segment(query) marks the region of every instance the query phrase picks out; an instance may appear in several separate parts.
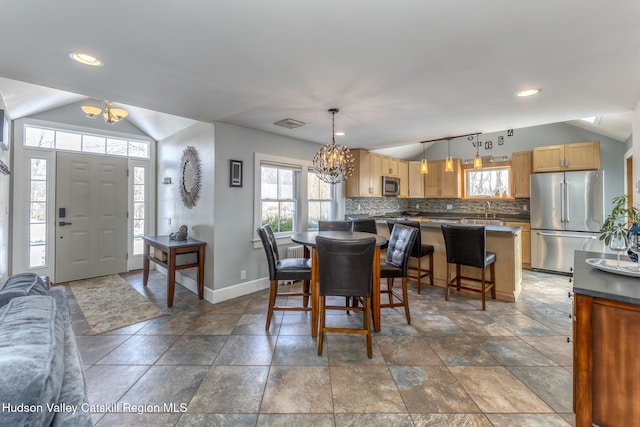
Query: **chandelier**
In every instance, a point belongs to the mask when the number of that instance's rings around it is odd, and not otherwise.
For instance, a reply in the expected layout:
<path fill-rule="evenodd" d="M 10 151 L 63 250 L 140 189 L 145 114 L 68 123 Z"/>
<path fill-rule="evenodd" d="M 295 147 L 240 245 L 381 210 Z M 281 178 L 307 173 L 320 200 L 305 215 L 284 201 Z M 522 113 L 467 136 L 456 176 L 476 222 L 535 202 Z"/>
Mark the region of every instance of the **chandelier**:
<path fill-rule="evenodd" d="M 324 145 L 313 157 L 313 168 L 318 177 L 323 181 L 332 184 L 340 183 L 345 181 L 352 175 L 354 168 L 354 158 L 350 150 L 345 145 L 336 145 L 335 140 L 335 114 L 340 110 L 336 108 L 332 108 L 327 111 L 332 114 L 332 143 Z"/>
<path fill-rule="evenodd" d="M 94 118 L 100 115 L 104 118 L 105 122 L 111 124 L 115 123 L 128 116 L 128 111 L 127 110 L 112 107 L 112 101 L 102 100 L 100 107 L 89 105 L 82 105 L 81 108 L 85 115 L 90 118 Z"/>

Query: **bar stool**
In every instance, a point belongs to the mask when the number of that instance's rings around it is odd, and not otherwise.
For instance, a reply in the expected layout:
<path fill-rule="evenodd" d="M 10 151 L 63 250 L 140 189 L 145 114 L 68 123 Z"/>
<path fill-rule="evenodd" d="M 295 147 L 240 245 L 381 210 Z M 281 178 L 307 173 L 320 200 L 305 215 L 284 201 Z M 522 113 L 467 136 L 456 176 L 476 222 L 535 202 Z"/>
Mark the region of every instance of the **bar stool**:
<path fill-rule="evenodd" d="M 496 253 L 486 252 L 486 231 L 484 226 L 464 226 L 443 224 L 441 227 L 445 241 L 447 260 L 447 278 L 445 290 L 445 300 L 449 299 L 449 287 L 454 286 L 459 290 L 463 289 L 471 292 L 480 293 L 482 301 L 482 310 L 485 310 L 485 300 L 486 292 L 490 290 L 492 299 L 496 299 L 495 288 L 495 269 Z M 461 275 L 460 265 L 481 268 L 481 279 Z M 481 289 L 461 285 L 461 279 L 481 283 Z M 449 262 L 456 265 L 456 276 L 450 280 Z M 486 266 L 490 267 L 491 280 L 485 279 Z"/>
<path fill-rule="evenodd" d="M 351 231 L 352 225 L 352 221 L 340 220 L 336 220 L 334 221 L 318 221 L 319 231 Z"/>
<path fill-rule="evenodd" d="M 418 293 L 421 294 L 421 281 L 423 277 L 429 276 L 429 281 L 431 286 L 434 286 L 433 271 L 433 263 L 434 245 L 424 244 L 421 241 L 420 223 L 418 221 L 402 220 L 393 220 L 388 222 L 389 231 L 391 232 L 394 223 L 400 224 L 416 228 L 419 230 L 414 244 L 411 250 L 410 256 L 417 259 L 417 267 L 409 266 L 409 271 L 415 273 L 407 276 L 412 279 L 416 279 L 418 283 Z M 424 256 L 429 256 L 429 266 L 428 270 L 423 270 L 421 261 Z"/>

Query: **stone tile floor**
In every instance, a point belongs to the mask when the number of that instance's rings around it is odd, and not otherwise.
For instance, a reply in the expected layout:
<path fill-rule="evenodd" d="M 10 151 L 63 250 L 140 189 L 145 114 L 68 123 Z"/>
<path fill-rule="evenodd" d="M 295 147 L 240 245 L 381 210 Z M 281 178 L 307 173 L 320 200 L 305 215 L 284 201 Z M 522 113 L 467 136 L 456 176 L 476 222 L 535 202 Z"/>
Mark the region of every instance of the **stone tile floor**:
<path fill-rule="evenodd" d="M 367 359 L 364 336 L 327 334 L 323 356 L 317 356 L 317 340 L 310 337 L 309 313 L 276 312 L 269 333 L 264 332 L 268 295 L 266 290 L 213 305 L 177 285 L 174 305 L 168 315 L 93 337 L 82 313 L 69 290 L 70 306 L 85 370 L 89 400 L 95 412 L 92 417 L 97 426 L 531 426 L 566 426 L 575 424 L 572 409 L 572 346 L 566 340 L 572 334 L 570 285 L 567 277 L 525 271 L 521 296 L 516 304 L 489 300 L 486 312 L 481 312 L 479 298 L 453 291 L 449 302 L 444 301 L 443 288 L 424 286 L 420 296 L 410 282 L 411 325 L 407 324 L 402 310 L 383 309 L 381 333 L 374 333 L 373 359 Z M 161 308 L 166 308 L 166 284 L 164 275 L 152 271 L 147 289 L 142 288 L 142 272 L 123 274 L 124 278 Z M 328 323 L 362 323 L 361 313 L 328 314 Z"/>

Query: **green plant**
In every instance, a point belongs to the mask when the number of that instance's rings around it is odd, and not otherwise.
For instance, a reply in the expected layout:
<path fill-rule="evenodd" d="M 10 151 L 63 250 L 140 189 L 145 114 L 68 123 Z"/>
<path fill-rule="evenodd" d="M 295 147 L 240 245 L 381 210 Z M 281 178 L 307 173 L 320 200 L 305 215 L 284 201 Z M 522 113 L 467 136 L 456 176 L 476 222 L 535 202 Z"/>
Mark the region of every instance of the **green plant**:
<path fill-rule="evenodd" d="M 606 218 L 600 231 L 600 235 L 599 239 L 604 241 L 608 246 L 610 243 L 612 238 L 617 237 L 626 237 L 629 229 L 628 225 L 629 221 L 634 224 L 640 223 L 640 210 L 634 206 L 629 207 L 627 194 L 612 198 L 613 208 L 609 216 Z"/>

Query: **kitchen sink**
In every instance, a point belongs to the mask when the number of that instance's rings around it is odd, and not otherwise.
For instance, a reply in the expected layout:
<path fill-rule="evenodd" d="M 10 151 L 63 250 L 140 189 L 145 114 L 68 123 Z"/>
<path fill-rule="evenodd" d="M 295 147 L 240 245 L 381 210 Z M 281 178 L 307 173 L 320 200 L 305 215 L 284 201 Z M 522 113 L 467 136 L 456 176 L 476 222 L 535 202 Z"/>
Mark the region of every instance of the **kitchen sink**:
<path fill-rule="evenodd" d="M 461 225 L 462 224 L 466 224 L 485 225 L 504 225 L 504 221 L 497 219 L 475 218 L 464 218 L 460 220 Z"/>

